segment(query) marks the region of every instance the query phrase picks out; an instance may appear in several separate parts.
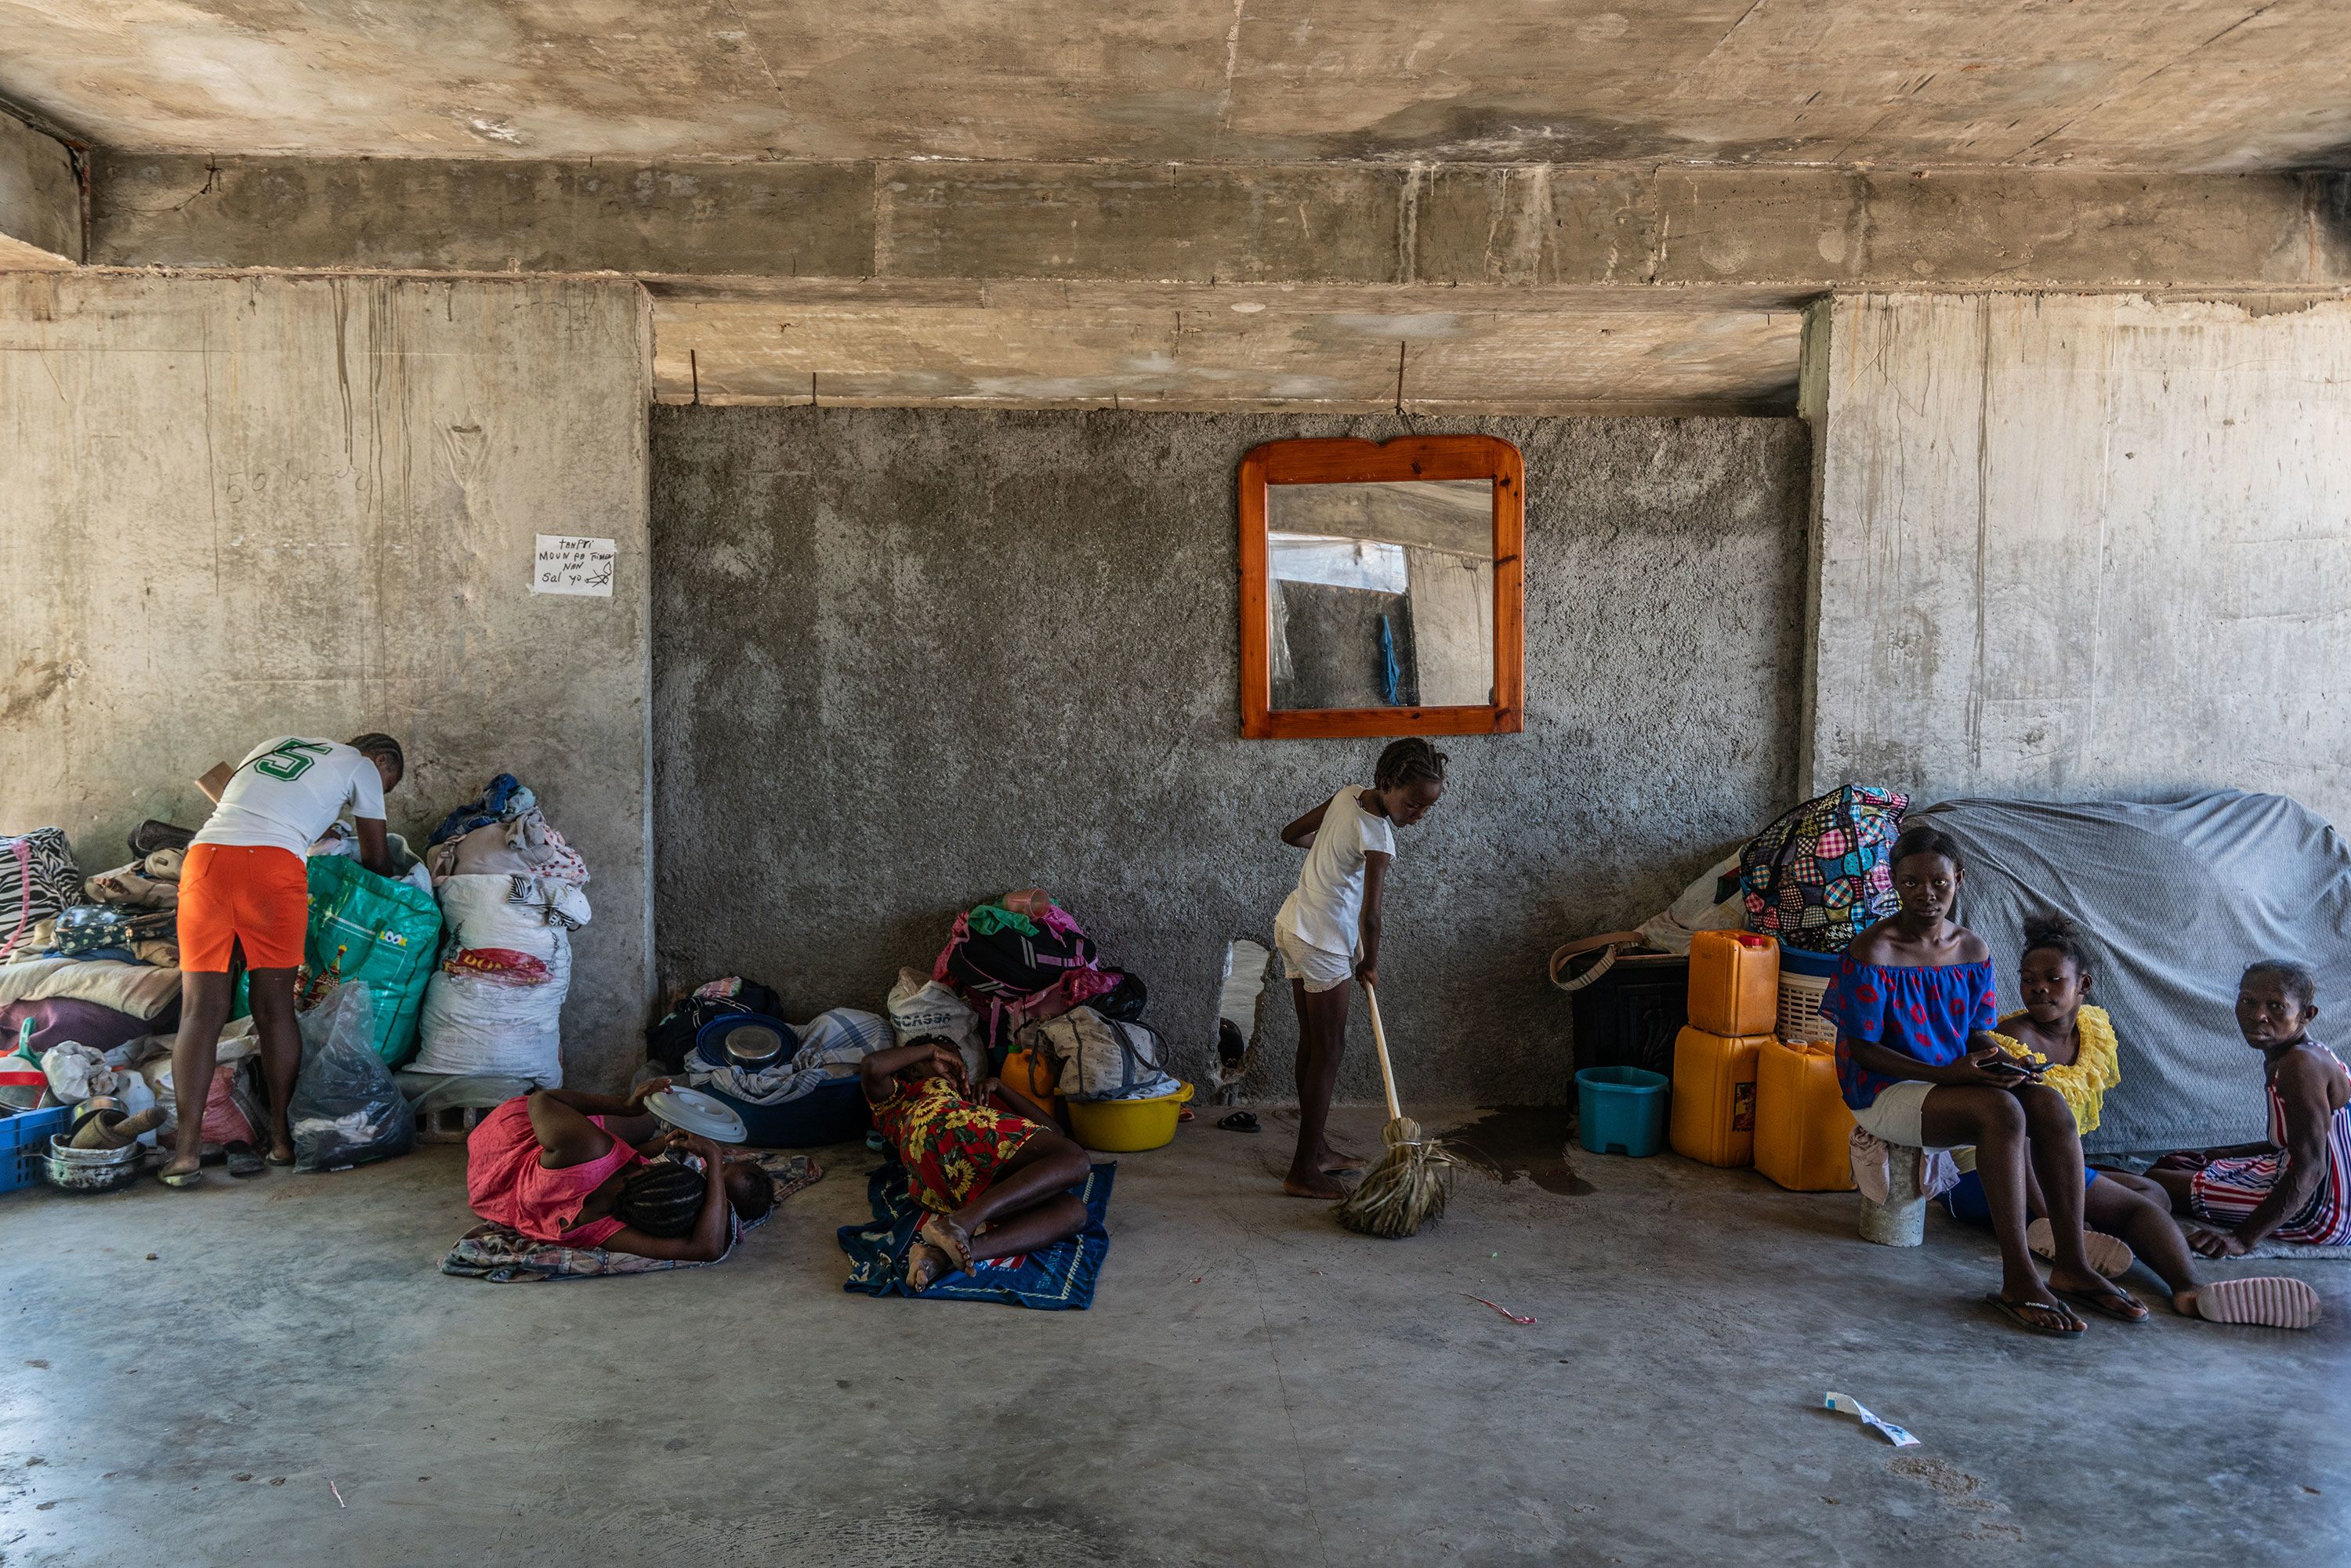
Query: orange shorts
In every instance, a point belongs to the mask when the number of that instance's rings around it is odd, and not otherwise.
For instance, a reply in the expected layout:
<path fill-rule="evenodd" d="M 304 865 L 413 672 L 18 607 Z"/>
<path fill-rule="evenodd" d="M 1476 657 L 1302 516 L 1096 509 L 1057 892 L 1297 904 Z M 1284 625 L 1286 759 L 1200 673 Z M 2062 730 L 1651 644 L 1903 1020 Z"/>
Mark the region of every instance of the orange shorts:
<path fill-rule="evenodd" d="M 282 847 L 195 844 L 188 849 L 181 874 L 177 925 L 183 972 L 229 973 L 233 950 L 241 945 L 246 969 L 297 968 L 303 962 L 308 899 L 306 862 Z"/>

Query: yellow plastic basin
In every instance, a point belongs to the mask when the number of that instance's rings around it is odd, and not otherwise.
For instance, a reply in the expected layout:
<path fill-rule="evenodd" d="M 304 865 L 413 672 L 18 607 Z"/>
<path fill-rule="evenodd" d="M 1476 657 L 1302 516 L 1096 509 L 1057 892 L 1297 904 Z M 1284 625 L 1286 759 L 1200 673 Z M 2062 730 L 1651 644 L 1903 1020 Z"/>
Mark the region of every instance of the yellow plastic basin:
<path fill-rule="evenodd" d="M 1179 1108 L 1193 1097 L 1194 1086 L 1186 1082 L 1174 1094 L 1150 1099 L 1114 1101 L 1067 1101 L 1066 1106 L 1076 1138 L 1086 1148 L 1104 1152 L 1141 1152 L 1164 1146 L 1172 1141 L 1177 1124 Z"/>

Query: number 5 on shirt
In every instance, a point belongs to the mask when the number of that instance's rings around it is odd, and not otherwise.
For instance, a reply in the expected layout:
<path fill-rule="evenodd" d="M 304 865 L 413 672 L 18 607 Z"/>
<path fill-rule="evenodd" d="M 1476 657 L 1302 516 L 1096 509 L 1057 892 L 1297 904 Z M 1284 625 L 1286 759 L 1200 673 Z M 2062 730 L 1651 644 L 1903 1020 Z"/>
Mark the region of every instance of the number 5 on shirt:
<path fill-rule="evenodd" d="M 330 748 L 318 743 L 290 740 L 255 758 L 252 765 L 257 772 L 277 779 L 289 782 L 298 779 L 313 766 L 319 757 L 329 755 Z"/>

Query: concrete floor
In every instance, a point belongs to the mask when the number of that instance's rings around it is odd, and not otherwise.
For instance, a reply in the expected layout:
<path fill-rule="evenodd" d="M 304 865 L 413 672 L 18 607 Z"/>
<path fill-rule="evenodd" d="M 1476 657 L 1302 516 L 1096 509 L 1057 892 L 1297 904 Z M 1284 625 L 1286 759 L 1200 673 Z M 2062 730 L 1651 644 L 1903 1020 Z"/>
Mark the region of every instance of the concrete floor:
<path fill-rule="evenodd" d="M 455 1147 L 351 1174 L 72 1199 L 37 1190 L 0 1200 L 0 1564 L 503 1562 L 656 1565 L 1298 1563 L 2338 1563 L 2351 1548 L 2351 1465 L 2340 1421 L 2351 1381 L 2351 1267 L 2302 1263 L 2331 1314 L 2309 1334 L 2210 1328 L 2169 1317 L 2062 1344 L 2014 1333 L 1974 1303 L 1994 1280 L 1989 1239 L 1933 1219 L 1926 1248 L 1895 1252 L 1855 1238 L 1852 1196 L 1788 1196 L 1751 1173 L 1580 1155 L 1500 1185 L 1469 1184 L 1441 1227 L 1403 1243 L 1358 1239 L 1274 1187 L 1282 1128 L 1245 1139 L 1201 1120 L 1165 1151 L 1124 1157 L 1110 1218 L 1114 1240 L 1095 1310 L 1076 1315 L 847 1296 L 831 1228 L 862 1213 L 863 1149 L 832 1150 L 827 1176 L 719 1269 L 631 1280 L 500 1287 L 437 1274 L 438 1255 L 468 1224 Z M 1825 1390 L 1848 1392 L 1924 1439 L 1907 1451 L 1818 1406 Z M 1489 1124 L 1489 1142 L 1538 1152 L 1555 1128 Z M 1350 1112 L 1342 1130 L 1369 1147 L 1376 1117 Z M 1520 1327 L 1464 1292 L 1539 1320 Z"/>

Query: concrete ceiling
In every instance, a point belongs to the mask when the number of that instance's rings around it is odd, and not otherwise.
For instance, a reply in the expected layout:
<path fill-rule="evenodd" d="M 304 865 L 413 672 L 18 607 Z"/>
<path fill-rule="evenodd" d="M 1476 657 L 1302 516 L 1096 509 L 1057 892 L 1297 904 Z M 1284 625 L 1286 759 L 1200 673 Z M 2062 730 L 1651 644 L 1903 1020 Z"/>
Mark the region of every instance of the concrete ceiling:
<path fill-rule="evenodd" d="M 0 92 L 97 144 L 136 151 L 514 158 L 637 157 L 918 158 L 1254 163 L 1358 160 L 1991 165 L 2220 171 L 2351 163 L 2351 32 L 2335 0 L 946 0 L 918 5 L 776 0 L 0 0 Z"/>
<path fill-rule="evenodd" d="M 1667 411 L 1784 412 L 1791 403 L 1802 324 L 1802 306 L 1763 291 L 1725 291 L 1697 301 L 1586 289 L 1548 296 L 1537 307 L 1504 289 L 1321 288 L 935 284 L 749 284 L 653 283 L 656 398 L 664 402 L 1275 409 L 1310 406 L 1335 412 L 1533 413 Z"/>

